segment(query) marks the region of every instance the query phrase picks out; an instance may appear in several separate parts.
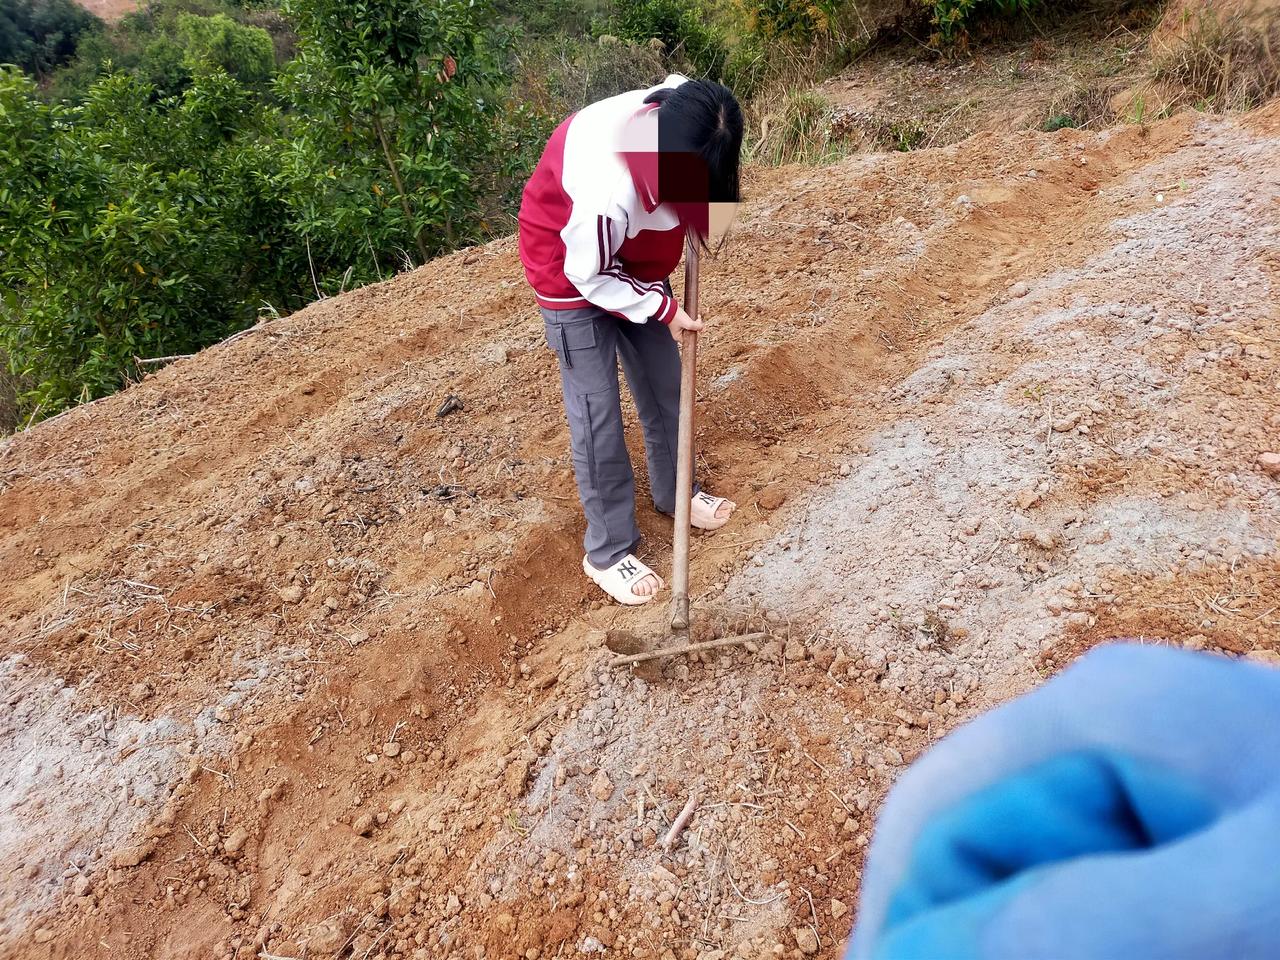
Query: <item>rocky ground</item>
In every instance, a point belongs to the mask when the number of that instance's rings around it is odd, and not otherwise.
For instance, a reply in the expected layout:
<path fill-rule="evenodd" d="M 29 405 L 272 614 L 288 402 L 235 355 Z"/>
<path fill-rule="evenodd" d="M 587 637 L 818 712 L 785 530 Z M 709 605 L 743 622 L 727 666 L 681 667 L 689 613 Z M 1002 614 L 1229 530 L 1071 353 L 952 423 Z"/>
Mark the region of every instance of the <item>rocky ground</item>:
<path fill-rule="evenodd" d="M 662 958 L 836 957 L 854 919 L 861 863 L 878 804 L 900 768 L 965 716 L 1024 690 L 1092 644 L 1117 636 L 1280 660 L 1280 169 L 1280 107 L 1230 119 L 1193 115 L 1098 132 L 985 133 L 944 148 L 856 157 L 829 168 L 755 172 L 732 244 L 705 269 L 699 440 L 700 475 L 742 505 L 734 524 L 694 542 L 695 634 L 767 630 L 760 645 L 632 671 L 608 666 L 607 630 L 659 636 L 664 610 L 604 607 L 578 572 L 580 527 L 553 364 L 509 239 L 447 257 L 389 282 L 321 303 L 162 370 L 142 384 L 6 441 L 0 449 L 0 853 L 13 867 L 0 882 L 0 957 L 33 958 L 557 957 L 584 954 Z M 644 508 L 647 562 L 669 566 L 669 523 Z M 697 810 L 668 849 L 662 840 L 692 798 Z M 463 407 L 436 415 L 451 394 Z"/>

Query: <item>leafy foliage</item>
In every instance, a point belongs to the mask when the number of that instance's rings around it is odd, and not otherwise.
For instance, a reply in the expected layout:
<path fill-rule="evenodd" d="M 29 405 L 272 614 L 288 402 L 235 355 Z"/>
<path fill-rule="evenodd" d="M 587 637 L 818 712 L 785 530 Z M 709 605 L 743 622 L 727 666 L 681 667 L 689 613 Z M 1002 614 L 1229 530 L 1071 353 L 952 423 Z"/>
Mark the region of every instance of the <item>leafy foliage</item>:
<path fill-rule="evenodd" d="M 193 74 L 204 71 L 221 69 L 244 84 L 255 86 L 265 85 L 273 75 L 275 68 L 274 46 L 270 36 L 264 29 L 240 24 L 223 13 L 207 17 L 184 13 L 177 18 L 177 34 L 181 42 L 184 66 Z"/>
<path fill-rule="evenodd" d="M 840 0 L 738 0 L 753 33 L 766 40 L 780 39 L 796 42 L 808 41 L 828 31 L 841 5 Z"/>
<path fill-rule="evenodd" d="M 617 13 L 616 28 L 620 36 L 635 43 L 644 43 L 654 38 L 662 41 L 669 55 L 686 58 L 697 74 L 719 80 L 723 75 L 728 49 L 725 39 L 719 31 L 709 24 L 704 10 L 693 0 L 624 0 Z"/>
<path fill-rule="evenodd" d="M 95 81 L 109 73 L 126 72 L 153 89 L 156 100 L 181 94 L 191 82 L 193 74 L 205 68 L 217 66 L 257 90 L 265 92 L 275 71 L 276 47 L 291 48 L 291 37 L 278 37 L 249 21 L 258 20 L 288 34 L 287 27 L 268 13 L 232 4 L 229 0 L 153 0 L 138 11 L 126 16 L 118 23 L 81 37 L 73 64 L 55 73 L 48 90 L 49 99 L 73 100 L 82 98 Z"/>
<path fill-rule="evenodd" d="M 1043 0 L 928 0 L 935 30 L 932 40 L 935 45 L 949 47 L 965 43 L 969 29 L 979 16 L 994 15 L 1007 18 L 1031 15 L 1043 5 Z"/>
<path fill-rule="evenodd" d="M 287 0 L 285 10 L 299 30 L 298 56 L 285 71 L 280 89 L 295 106 L 289 120 L 285 162 L 297 226 L 304 237 L 329 244 L 326 254 L 341 257 L 353 238 L 373 249 L 412 251 L 420 261 L 477 234 L 482 226 L 471 219 L 483 181 L 501 175 L 504 158 L 494 153 L 502 75 L 498 49 L 487 33 L 484 7 L 462 0 Z"/>
<path fill-rule="evenodd" d="M 236 80 L 216 68 L 197 76 L 179 100 L 155 102 L 145 84 L 120 73 L 95 83 L 84 102 L 73 107 L 43 103 L 30 79 L 13 70 L 0 74 L 0 227 L 9 253 L 0 263 L 0 343 L 27 389 L 22 399 L 25 409 L 44 413 L 115 390 L 134 370 L 134 358 L 190 352 L 249 323 L 264 299 L 286 308 L 302 303 L 301 263 L 288 229 L 288 209 L 273 150 L 264 135 L 274 119 Z"/>
<path fill-rule="evenodd" d="M 541 118 L 506 100 L 505 38 L 489 24 L 487 7 L 470 0 L 292 0 L 287 7 L 297 29 L 297 55 L 274 85 L 275 49 L 271 35 L 220 10 L 216 0 L 161 0 L 88 52 L 109 54 L 74 75 L 73 96 L 63 103 L 44 98 L 32 79 L 13 69 L 0 74 L 0 231 L 8 254 L 0 262 L 0 352 L 20 379 L 22 415 L 45 414 L 118 388 L 137 373 L 136 359 L 191 352 L 252 322 L 261 306 L 292 310 L 311 297 L 380 276 L 486 234 L 489 219 L 510 203 L 534 145 L 545 132 Z"/>

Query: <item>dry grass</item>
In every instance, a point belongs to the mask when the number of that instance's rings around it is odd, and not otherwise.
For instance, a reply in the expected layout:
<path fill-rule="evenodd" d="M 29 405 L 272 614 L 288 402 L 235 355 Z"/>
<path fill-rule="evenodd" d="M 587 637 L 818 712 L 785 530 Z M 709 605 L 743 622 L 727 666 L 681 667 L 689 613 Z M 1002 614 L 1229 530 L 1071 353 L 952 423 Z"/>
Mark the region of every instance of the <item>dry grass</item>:
<path fill-rule="evenodd" d="M 1280 15 L 1247 9 L 1225 13 L 1205 8 L 1188 15 L 1179 39 L 1157 54 L 1153 66 L 1157 79 L 1178 84 L 1202 107 L 1223 110 L 1250 109 L 1280 93 Z"/>
<path fill-rule="evenodd" d="M 1041 129 L 1049 132 L 1065 127 L 1094 130 L 1102 129 L 1114 122 L 1115 118 L 1111 106 L 1111 100 L 1120 90 L 1120 86 L 1114 83 L 1088 83 L 1074 85 L 1053 98 Z"/>
<path fill-rule="evenodd" d="M 757 136 L 749 145 L 749 156 L 752 161 L 774 165 L 794 163 L 820 163 L 834 159 L 838 153 L 830 136 L 832 112 L 831 104 L 821 95 L 812 90 L 792 89 L 779 99 L 769 98 L 775 107 L 760 118 Z"/>

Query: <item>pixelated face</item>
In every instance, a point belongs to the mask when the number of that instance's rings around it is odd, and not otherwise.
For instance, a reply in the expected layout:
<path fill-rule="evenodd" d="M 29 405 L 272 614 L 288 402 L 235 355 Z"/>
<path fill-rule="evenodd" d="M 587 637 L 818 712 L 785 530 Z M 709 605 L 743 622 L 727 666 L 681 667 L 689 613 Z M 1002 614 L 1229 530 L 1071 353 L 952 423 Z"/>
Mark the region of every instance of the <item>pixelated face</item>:
<path fill-rule="evenodd" d="M 706 165 L 699 153 L 680 141 L 679 132 L 660 131 L 657 105 L 652 105 L 639 113 L 623 128 L 619 150 L 647 209 L 651 210 L 662 204 L 672 206 L 685 227 L 710 240 L 719 239 L 728 229 L 736 212 L 737 203 L 711 202 L 711 183 Z"/>

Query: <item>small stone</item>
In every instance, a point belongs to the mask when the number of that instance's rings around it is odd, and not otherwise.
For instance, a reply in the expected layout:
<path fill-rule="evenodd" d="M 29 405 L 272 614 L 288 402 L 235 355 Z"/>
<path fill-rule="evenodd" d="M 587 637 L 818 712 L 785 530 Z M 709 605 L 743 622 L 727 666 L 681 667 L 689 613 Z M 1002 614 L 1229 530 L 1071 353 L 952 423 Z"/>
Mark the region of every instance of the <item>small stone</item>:
<path fill-rule="evenodd" d="M 597 772 L 590 785 L 590 792 L 596 799 L 602 802 L 608 801 L 612 797 L 614 789 L 614 785 L 603 769 L 597 770 Z"/>
<path fill-rule="evenodd" d="M 307 949 L 308 955 L 333 956 L 340 953 L 347 944 L 348 935 L 344 929 L 332 922 L 328 922 L 310 930 L 307 940 Z"/>
<path fill-rule="evenodd" d="M 819 949 L 819 945 L 817 936 L 811 927 L 806 926 L 793 929 L 793 935 L 797 945 L 802 954 L 809 955 L 817 954 Z"/>
<path fill-rule="evenodd" d="M 1018 507 L 1023 510 L 1029 509 L 1039 503 L 1042 498 L 1042 494 L 1037 490 L 1033 489 L 1025 490 L 1018 494 L 1017 499 Z"/>
<path fill-rule="evenodd" d="M 845 903 L 838 899 L 832 898 L 830 905 L 831 914 L 834 920 L 839 920 L 848 913 L 848 908 Z"/>
<path fill-rule="evenodd" d="M 214 711 L 214 715 L 216 720 L 223 723 L 230 722 L 232 718 L 232 710 L 225 704 L 219 704 Z"/>
<path fill-rule="evenodd" d="M 301 586 L 295 585 L 291 585 L 281 589 L 279 592 L 280 598 L 287 603 L 296 603 L 302 600 L 305 594 L 304 590 Z"/>
<path fill-rule="evenodd" d="M 116 850 L 111 857 L 111 866 L 118 868 L 133 867 L 137 866 L 146 860 L 154 850 L 155 841 L 144 842 L 144 843 L 127 846 Z"/>
<path fill-rule="evenodd" d="M 1079 424 L 1082 417 L 1082 412 L 1076 412 L 1052 422 L 1052 429 L 1056 432 L 1066 432 L 1072 430 Z"/>
<path fill-rule="evenodd" d="M 372 815 L 366 813 L 359 816 L 352 824 L 352 828 L 355 833 L 360 836 L 368 836 L 372 833 L 374 826 L 374 819 Z"/>
<path fill-rule="evenodd" d="M 283 543 L 283 538 L 281 534 L 277 532 L 273 532 L 270 536 L 269 543 L 272 548 L 277 548 Z"/>
<path fill-rule="evenodd" d="M 249 838 L 249 831 L 242 826 L 238 826 L 230 833 L 224 842 L 224 849 L 227 854 L 234 857 L 239 856 L 245 844 Z"/>
<path fill-rule="evenodd" d="M 33 937 L 36 943 L 42 944 L 50 942 L 54 936 L 53 932 L 47 928 L 41 927 L 34 932 Z"/>
<path fill-rule="evenodd" d="M 1010 286 L 1009 293 L 1013 298 L 1021 298 L 1026 296 L 1029 291 L 1029 287 L 1025 282 L 1019 281 Z"/>
<path fill-rule="evenodd" d="M 796 641 L 787 641 L 784 648 L 784 655 L 786 660 L 790 662 L 796 662 L 803 661 L 806 657 L 806 649 L 804 645 Z"/>
<path fill-rule="evenodd" d="M 775 484 L 764 489 L 760 494 L 757 501 L 760 507 L 765 510 L 770 511 L 776 510 L 786 501 L 787 495 L 785 490 L 781 485 Z"/>
<path fill-rule="evenodd" d="M 1247 653 L 1245 659 L 1250 661 L 1272 667 L 1280 667 L 1280 652 L 1268 649 L 1258 649 Z"/>
<path fill-rule="evenodd" d="M 1280 477 L 1280 453 L 1269 452 L 1261 454 L 1258 458 L 1258 464 L 1263 471 L 1269 475 L 1275 477 Z"/>
<path fill-rule="evenodd" d="M 399 815 L 405 808 L 408 802 L 403 798 L 398 798 L 389 805 L 390 814 L 395 815 Z"/>
<path fill-rule="evenodd" d="M 391 758 L 398 756 L 401 750 L 401 745 L 397 742 L 392 741 L 384 744 L 382 750 L 384 756 Z"/>
<path fill-rule="evenodd" d="M 140 682 L 131 686 L 129 693 L 129 699 L 135 702 L 140 702 L 147 699 L 151 694 L 151 688 L 146 682 Z"/>

